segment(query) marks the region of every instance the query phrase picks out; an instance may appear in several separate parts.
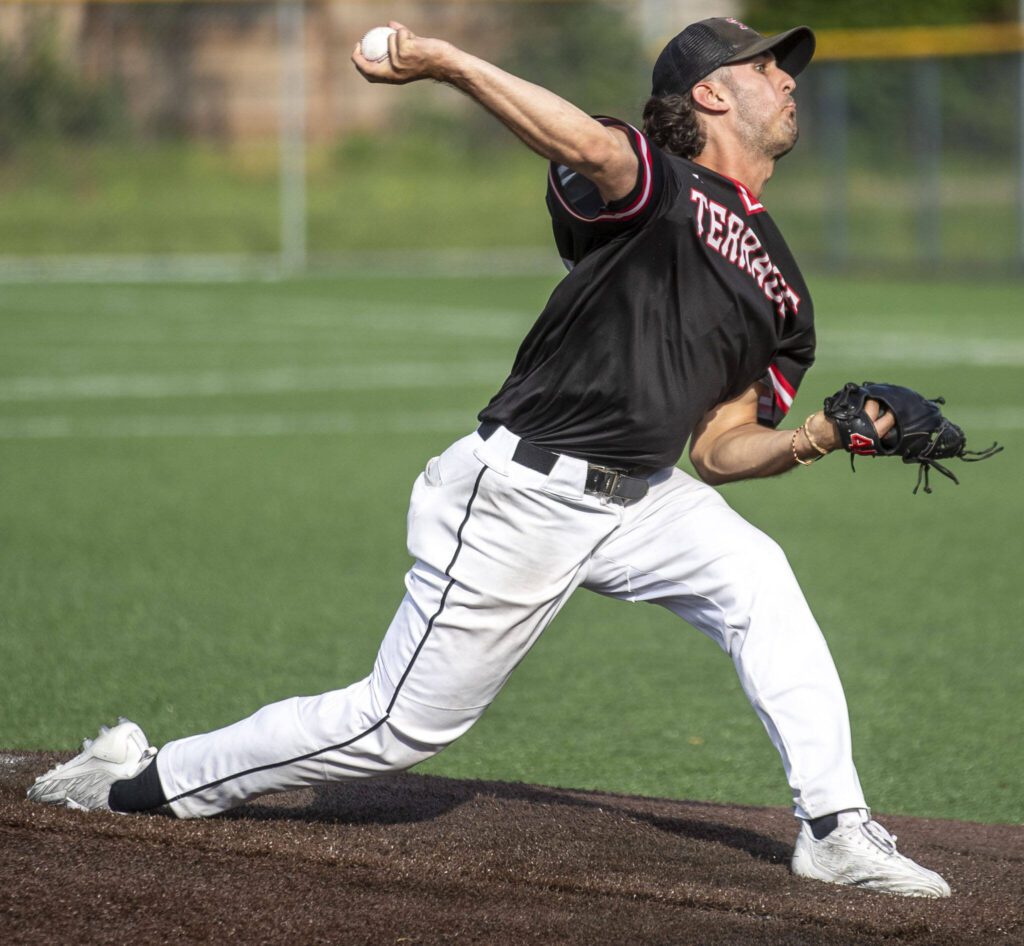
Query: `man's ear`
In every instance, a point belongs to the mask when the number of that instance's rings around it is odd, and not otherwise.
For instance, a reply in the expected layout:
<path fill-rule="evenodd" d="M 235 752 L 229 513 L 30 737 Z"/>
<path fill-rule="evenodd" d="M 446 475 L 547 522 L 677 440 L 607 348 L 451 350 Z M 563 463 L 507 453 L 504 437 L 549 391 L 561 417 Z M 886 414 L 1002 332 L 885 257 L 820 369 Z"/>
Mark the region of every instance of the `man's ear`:
<path fill-rule="evenodd" d="M 694 102 L 699 108 L 712 113 L 723 113 L 728 111 L 731 106 L 724 96 L 723 84 L 712 79 L 706 78 L 695 84 L 692 88 L 691 94 Z"/>

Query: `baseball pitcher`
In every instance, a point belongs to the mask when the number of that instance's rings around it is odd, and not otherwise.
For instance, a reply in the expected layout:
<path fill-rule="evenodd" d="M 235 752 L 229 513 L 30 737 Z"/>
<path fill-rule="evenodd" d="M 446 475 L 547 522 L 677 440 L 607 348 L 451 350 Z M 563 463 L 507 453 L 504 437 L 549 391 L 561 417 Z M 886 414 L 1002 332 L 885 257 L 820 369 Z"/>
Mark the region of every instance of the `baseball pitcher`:
<path fill-rule="evenodd" d="M 945 880 L 897 852 L 894 838 L 871 817 L 854 763 L 845 695 L 825 641 L 780 547 L 734 512 L 713 487 L 729 481 L 787 473 L 842 448 L 853 454 L 890 453 L 924 465 L 965 453 L 962 434 L 906 388 L 850 385 L 794 429 L 779 429 L 815 356 L 813 304 L 805 281 L 761 198 L 775 165 L 797 142 L 796 78 L 811 60 L 816 40 L 805 26 L 766 38 L 735 19 L 714 18 L 690 25 L 668 43 L 654 66 L 652 92 L 639 127 L 617 118 L 589 116 L 555 94 L 456 48 L 391 22 L 386 54 L 368 59 L 357 45 L 352 61 L 368 82 L 399 84 L 432 78 L 467 93 L 548 163 L 547 205 L 558 251 L 569 269 L 521 345 L 508 377 L 479 414 L 479 425 L 428 463 L 412 489 L 407 542 L 415 562 L 406 576 L 406 592 L 368 677 L 342 690 L 278 702 L 225 729 L 168 742 L 157 753 L 134 722 L 106 729 L 73 760 L 40 777 L 28 792 L 37 801 L 129 812 L 161 810 L 182 818 L 213 816 L 259 795 L 406 769 L 440 751 L 472 726 L 571 594 L 581 587 L 611 597 L 660 605 L 713 639 L 731 659 L 746 694 L 781 758 L 800 826 L 791 868 L 800 876 L 913 896 L 948 897 Z M 687 443 L 699 480 L 675 467 Z"/>

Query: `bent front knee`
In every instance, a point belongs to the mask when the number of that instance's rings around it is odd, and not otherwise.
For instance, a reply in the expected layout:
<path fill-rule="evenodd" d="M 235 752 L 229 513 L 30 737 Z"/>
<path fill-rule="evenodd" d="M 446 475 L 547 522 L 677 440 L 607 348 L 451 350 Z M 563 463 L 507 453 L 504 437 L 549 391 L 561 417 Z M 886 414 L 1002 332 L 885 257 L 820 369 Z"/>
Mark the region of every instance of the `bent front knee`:
<path fill-rule="evenodd" d="M 388 752 L 396 765 L 406 763 L 400 767 L 406 768 L 440 752 L 465 733 L 482 714 L 484 707 L 449 709 L 425 705 L 414 701 L 403 699 L 392 711 L 385 724 L 390 736 Z"/>

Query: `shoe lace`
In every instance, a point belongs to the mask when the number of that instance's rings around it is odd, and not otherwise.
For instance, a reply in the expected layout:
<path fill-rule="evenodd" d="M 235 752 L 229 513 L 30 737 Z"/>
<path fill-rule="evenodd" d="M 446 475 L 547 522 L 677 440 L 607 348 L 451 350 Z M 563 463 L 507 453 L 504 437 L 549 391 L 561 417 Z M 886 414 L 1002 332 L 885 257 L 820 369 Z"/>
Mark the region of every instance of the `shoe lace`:
<path fill-rule="evenodd" d="M 896 845 L 897 837 L 891 834 L 881 825 L 877 822 L 872 820 L 861 824 L 860 829 L 863 835 L 873 844 L 887 854 L 892 854 L 896 853 Z"/>

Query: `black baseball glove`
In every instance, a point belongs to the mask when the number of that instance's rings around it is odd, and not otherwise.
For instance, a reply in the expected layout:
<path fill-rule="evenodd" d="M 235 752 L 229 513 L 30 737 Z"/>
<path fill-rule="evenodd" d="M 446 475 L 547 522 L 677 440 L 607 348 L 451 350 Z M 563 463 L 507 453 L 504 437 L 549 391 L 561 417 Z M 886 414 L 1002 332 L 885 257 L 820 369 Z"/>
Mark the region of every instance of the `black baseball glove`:
<path fill-rule="evenodd" d="M 836 426 L 843 448 L 851 454 L 851 467 L 855 456 L 901 456 L 906 464 L 919 463 L 918 481 L 913 491 L 915 495 L 923 482 L 925 492 L 930 494 L 929 471 L 935 469 L 958 484 L 957 478 L 940 460 L 956 458 L 971 462 L 987 459 L 1004 448 L 996 443 L 982 451 L 966 451 L 966 437 L 961 428 L 944 417 L 939 406 L 945 403 L 943 398 L 927 399 L 912 389 L 884 383 L 865 382 L 861 384 L 848 383 L 836 394 L 824 400 L 824 413 Z M 888 412 L 895 416 L 895 425 L 884 437 L 880 436 L 865 408 L 868 399 L 878 402 L 881 408 L 879 417 Z"/>

